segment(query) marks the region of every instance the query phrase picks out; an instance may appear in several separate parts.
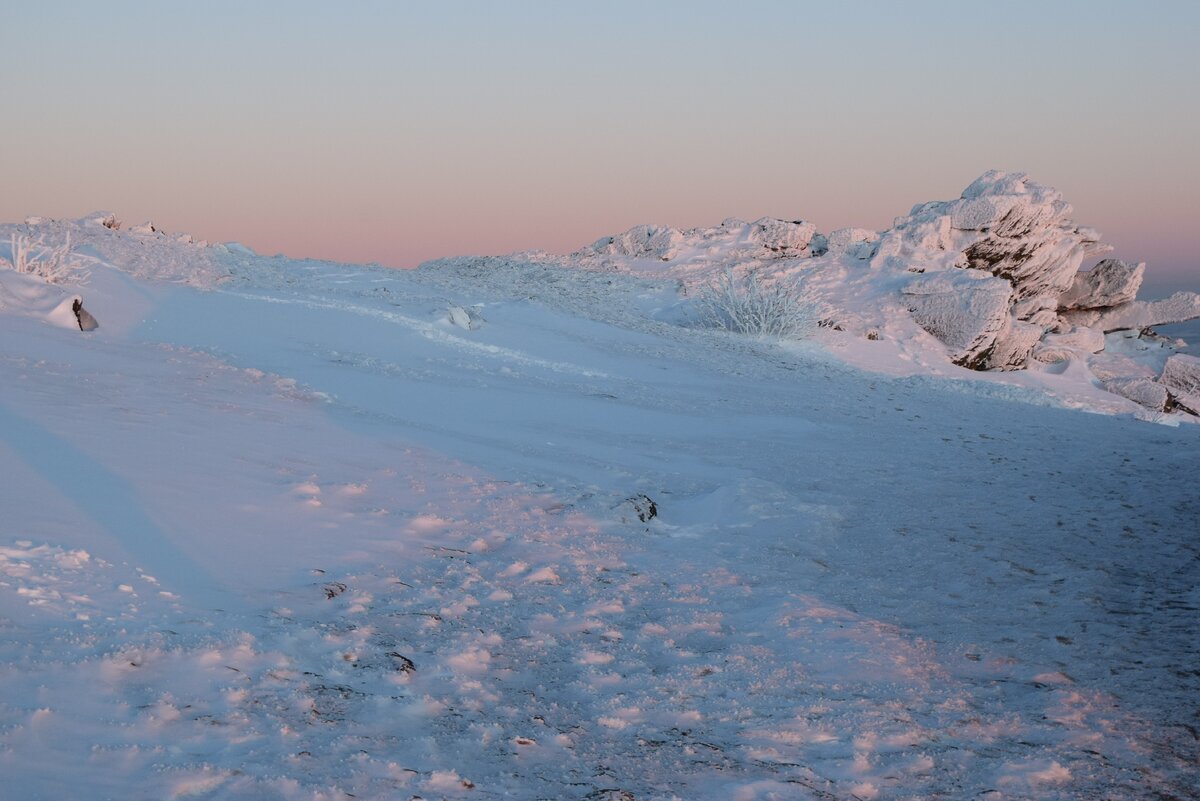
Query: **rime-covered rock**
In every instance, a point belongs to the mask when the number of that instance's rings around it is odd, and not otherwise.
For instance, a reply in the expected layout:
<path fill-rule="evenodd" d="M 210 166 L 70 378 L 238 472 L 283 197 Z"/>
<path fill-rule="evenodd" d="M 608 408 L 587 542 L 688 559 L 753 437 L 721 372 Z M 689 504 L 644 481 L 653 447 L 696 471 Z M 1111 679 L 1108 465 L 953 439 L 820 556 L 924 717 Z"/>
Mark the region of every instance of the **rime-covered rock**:
<path fill-rule="evenodd" d="M 991 348 L 977 364 L 965 365 L 978 369 L 1001 370 L 1017 370 L 1025 367 L 1034 348 L 1038 343 L 1044 331 L 1042 327 L 1035 324 L 1014 319 L 1010 317 L 1007 325 L 997 336 Z"/>
<path fill-rule="evenodd" d="M 816 226 L 812 223 L 801 220 L 789 221 L 764 217 L 748 225 L 747 242 L 758 244 L 772 253 L 781 256 L 800 256 L 809 255 L 808 250 L 816 232 Z"/>
<path fill-rule="evenodd" d="M 1170 393 L 1175 404 L 1191 413 L 1200 415 L 1200 358 L 1184 354 L 1174 354 L 1168 358 L 1159 381 Z"/>
<path fill-rule="evenodd" d="M 1137 377 L 1113 379 L 1104 382 L 1103 386 L 1108 391 L 1126 398 L 1154 411 L 1165 411 L 1170 403 L 1170 395 L 1166 387 L 1159 383 L 1150 379 Z"/>
<path fill-rule="evenodd" d="M 683 233 L 677 229 L 664 226 L 640 225 L 619 234 L 603 238 L 594 243 L 590 249 L 599 255 L 641 258 L 652 258 L 668 261 L 676 256 L 680 245 L 683 241 Z"/>
<path fill-rule="evenodd" d="M 973 270 L 954 270 L 918 277 L 908 282 L 902 290 L 904 304 L 920 326 L 949 347 L 953 362 L 971 366 L 984 360 L 999 336 L 1010 324 L 1012 288 L 1008 282 Z"/>
<path fill-rule="evenodd" d="M 1072 324 L 1093 327 L 1106 333 L 1121 330 L 1138 330 L 1154 326 L 1188 321 L 1200 317 L 1200 294 L 1192 292 L 1177 292 L 1165 300 L 1151 301 L 1135 301 L 1106 309 L 1092 309 L 1062 312 L 1062 318 Z"/>
<path fill-rule="evenodd" d="M 1145 262 L 1131 263 L 1115 259 L 1104 259 L 1089 271 L 1076 273 L 1071 286 L 1059 297 L 1058 308 L 1064 310 L 1095 309 L 1116 306 L 1134 301 L 1142 283 L 1146 266 Z"/>
<path fill-rule="evenodd" d="M 826 251 L 832 255 L 844 255 L 861 260 L 867 260 L 874 256 L 880 237 L 879 232 L 857 228 L 843 228 L 831 232 L 826 238 Z"/>
<path fill-rule="evenodd" d="M 908 216 L 897 219 L 892 229 L 883 234 L 871 267 L 896 270 L 933 271 L 965 267 L 983 271 L 1012 283 L 1015 302 L 1025 301 L 1017 318 L 1029 322 L 1038 312 L 1057 308 L 1059 295 L 1070 288 L 1083 261 L 1110 249 L 1099 244 L 1099 234 L 1070 220 L 1072 209 L 1058 191 L 1030 180 L 1026 174 L 989 171 L 970 185 L 959 200 L 927 203 L 916 206 Z"/>
<path fill-rule="evenodd" d="M 751 223 L 732 217 L 713 227 L 682 230 L 664 226 L 640 225 L 620 234 L 603 238 L 572 255 L 587 262 L 592 259 L 619 258 L 650 259 L 665 262 L 683 261 L 704 262 L 711 260 L 726 261 L 741 259 L 770 260 L 788 258 L 804 258 L 812 255 L 814 240 L 819 241 L 823 252 L 825 246 L 824 238 L 818 235 L 814 224 L 801 220 L 787 220 L 765 217 Z"/>

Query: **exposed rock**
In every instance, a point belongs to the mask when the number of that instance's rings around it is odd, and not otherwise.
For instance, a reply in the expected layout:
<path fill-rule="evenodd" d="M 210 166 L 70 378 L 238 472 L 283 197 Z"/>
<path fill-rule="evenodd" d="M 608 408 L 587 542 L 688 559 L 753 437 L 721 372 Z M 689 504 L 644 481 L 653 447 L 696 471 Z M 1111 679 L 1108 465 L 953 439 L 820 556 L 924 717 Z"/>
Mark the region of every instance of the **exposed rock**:
<path fill-rule="evenodd" d="M 658 508 L 656 502 L 644 494 L 639 494 L 626 499 L 622 505 L 624 509 L 632 512 L 632 516 L 634 516 L 641 522 L 647 522 L 657 516 Z"/>
<path fill-rule="evenodd" d="M 1122 330 L 1138 330 L 1158 325 L 1165 325 L 1200 318 L 1200 294 L 1189 292 L 1178 292 L 1165 300 L 1153 301 L 1135 301 L 1112 308 L 1100 310 L 1093 309 L 1062 312 L 1062 318 L 1072 324 L 1098 328 L 1106 333 Z"/>
<path fill-rule="evenodd" d="M 1063 310 L 1096 309 L 1115 306 L 1133 301 L 1142 283 L 1146 266 L 1143 261 L 1135 264 L 1115 259 L 1104 259 L 1089 271 L 1076 273 L 1072 285 L 1060 296 L 1058 307 Z"/>
<path fill-rule="evenodd" d="M 1168 358 L 1159 381 L 1170 393 L 1175 404 L 1193 414 L 1200 415 L 1200 358 L 1184 354 L 1174 354 Z"/>
<path fill-rule="evenodd" d="M 76 297 L 73 301 L 72 306 L 72 311 L 79 327 L 80 331 L 90 331 L 98 328 L 98 321 L 83 307 L 81 298 Z"/>
<path fill-rule="evenodd" d="M 989 276 L 977 270 L 953 270 L 921 276 L 912 280 L 902 289 L 903 301 L 918 324 L 949 347 L 953 362 L 963 365 L 983 364 L 998 336 L 1010 327 L 1012 288 L 1007 281 Z"/>
<path fill-rule="evenodd" d="M 1146 378 L 1123 378 L 1106 381 L 1103 385 L 1106 390 L 1126 398 L 1154 411 L 1165 411 L 1170 403 L 1171 399 L 1167 389 L 1162 384 Z"/>

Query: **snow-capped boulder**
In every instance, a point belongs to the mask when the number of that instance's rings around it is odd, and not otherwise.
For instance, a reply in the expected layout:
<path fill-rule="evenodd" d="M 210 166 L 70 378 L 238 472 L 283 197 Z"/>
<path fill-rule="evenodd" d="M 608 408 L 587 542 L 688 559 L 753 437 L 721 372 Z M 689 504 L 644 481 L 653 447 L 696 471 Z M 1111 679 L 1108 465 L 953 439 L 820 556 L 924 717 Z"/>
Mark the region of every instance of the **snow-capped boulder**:
<path fill-rule="evenodd" d="M 1184 354 L 1174 354 L 1168 358 L 1159 381 L 1170 393 L 1176 405 L 1193 414 L 1200 415 L 1200 358 Z"/>
<path fill-rule="evenodd" d="M 867 260 L 874 256 L 880 237 L 879 232 L 858 228 L 843 228 L 831 232 L 826 238 L 826 251 L 833 256 L 844 255 L 854 259 Z"/>
<path fill-rule="evenodd" d="M 1108 391 L 1126 398 L 1154 411 L 1160 412 L 1166 410 L 1170 402 L 1170 395 L 1166 387 L 1159 383 L 1147 378 L 1136 377 L 1113 379 L 1104 382 L 1103 387 Z"/>
<path fill-rule="evenodd" d="M 1076 273 L 1072 284 L 1059 298 L 1058 308 L 1064 310 L 1095 309 L 1116 306 L 1134 301 L 1142 283 L 1146 266 L 1145 262 L 1131 263 L 1115 259 L 1104 259 L 1089 271 Z"/>
<path fill-rule="evenodd" d="M 810 255 L 808 250 L 816 232 L 816 225 L 802 220 L 789 221 L 765 217 L 749 224 L 746 238 L 747 242 L 758 244 L 766 250 L 783 257 Z"/>
<path fill-rule="evenodd" d="M 953 361 L 961 365 L 972 365 L 985 361 L 997 338 L 1010 327 L 1012 288 L 1007 281 L 972 270 L 955 270 L 920 276 L 908 282 L 902 290 L 904 304 L 920 326 L 948 346 Z"/>
<path fill-rule="evenodd" d="M 1062 318 L 1072 324 L 1094 327 L 1107 333 L 1122 330 L 1138 330 L 1154 326 L 1188 321 L 1200 317 L 1200 294 L 1192 292 L 1177 292 L 1165 300 L 1153 301 L 1135 301 L 1106 309 L 1090 309 L 1062 312 Z"/>
<path fill-rule="evenodd" d="M 455 326 L 467 330 L 475 330 L 483 325 L 484 319 L 477 309 L 460 306 L 455 304 L 452 304 L 447 307 L 447 318 L 450 323 Z"/>

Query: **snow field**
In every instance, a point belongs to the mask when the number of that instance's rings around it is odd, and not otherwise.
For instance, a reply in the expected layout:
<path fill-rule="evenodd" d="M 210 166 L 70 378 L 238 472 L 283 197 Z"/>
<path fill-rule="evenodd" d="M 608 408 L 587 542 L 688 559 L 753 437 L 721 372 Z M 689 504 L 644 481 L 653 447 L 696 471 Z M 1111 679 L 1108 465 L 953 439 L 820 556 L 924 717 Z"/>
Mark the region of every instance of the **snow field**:
<path fill-rule="evenodd" d="M 1196 789 L 1197 601 L 1196 431 L 1063 410 L 1030 387 L 879 376 L 849 368 L 814 345 L 785 347 L 670 324 L 670 286 L 536 265 L 489 271 L 468 260 L 407 274 L 242 257 L 241 271 L 213 292 L 135 285 L 101 264 L 91 271 L 115 305 L 87 335 L 9 314 L 0 321 L 0 770 L 21 797 L 300 799 L 380 798 L 783 799 L 1188 797 Z M 473 331 L 450 321 L 447 308 L 480 308 L 484 323 Z M 657 517 L 640 521 L 627 500 L 642 493 L 656 501 Z"/>

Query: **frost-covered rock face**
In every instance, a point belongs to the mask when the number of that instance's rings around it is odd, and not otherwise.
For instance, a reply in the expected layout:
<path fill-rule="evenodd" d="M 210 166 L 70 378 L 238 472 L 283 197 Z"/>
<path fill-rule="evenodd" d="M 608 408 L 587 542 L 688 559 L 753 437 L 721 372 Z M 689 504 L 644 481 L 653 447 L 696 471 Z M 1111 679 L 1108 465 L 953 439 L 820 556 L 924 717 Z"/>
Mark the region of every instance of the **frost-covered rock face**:
<path fill-rule="evenodd" d="M 1116 306 L 1133 301 L 1142 283 L 1146 266 L 1144 262 L 1130 263 L 1114 259 L 1104 259 L 1089 271 L 1076 273 L 1071 286 L 1060 295 L 1058 309 L 1064 310 L 1097 309 Z"/>
<path fill-rule="evenodd" d="M 948 346 L 952 352 L 952 359 L 960 365 L 971 366 L 987 358 L 998 336 L 1009 327 L 1013 291 L 1009 282 L 977 272 L 960 270 L 940 272 L 915 278 L 902 289 L 904 303 L 916 322 Z"/>
<path fill-rule="evenodd" d="M 1071 220 L 1072 209 L 1057 190 L 1031 181 L 1025 174 L 990 171 L 971 184 L 958 200 L 920 204 L 880 237 L 870 266 L 883 275 L 914 271 L 928 276 L 926 281 L 907 284 L 901 291 L 916 322 L 947 345 L 955 362 L 976 369 L 1022 369 L 1031 357 L 1038 362 L 1061 361 L 1094 352 L 1106 332 L 1179 322 L 1200 316 L 1200 294 L 1181 293 L 1164 302 L 1135 302 L 1146 264 L 1107 259 L 1086 273 L 1079 270 L 1084 261 L 1108 250 L 1094 231 Z M 976 282 L 957 280 L 953 283 L 969 295 L 956 304 L 940 293 L 912 303 L 914 288 L 946 285 L 934 275 L 989 275 L 1010 287 L 1011 303 L 1003 312 L 993 303 L 981 304 L 974 298 L 980 291 Z M 965 318 L 977 309 L 983 316 L 971 323 Z M 1058 335 L 1071 331 L 1070 340 Z"/>
<path fill-rule="evenodd" d="M 1011 290 L 1010 322 L 1003 326 L 987 325 L 996 335 L 978 346 L 979 356 L 963 359 L 960 353 L 954 361 L 980 369 L 1020 369 L 1041 334 L 1058 324 L 1059 295 L 1071 288 L 1083 261 L 1108 249 L 1098 243 L 1098 234 L 1071 221 L 1071 208 L 1056 190 L 1030 180 L 1025 174 L 990 171 L 972 183 L 958 200 L 926 203 L 915 207 L 910 215 L 897 219 L 893 228 L 883 234 L 870 265 L 878 270 L 926 272 L 965 271 L 987 274 L 1007 282 Z M 921 324 L 932 333 L 945 328 L 943 321 L 935 321 L 932 326 Z M 1041 329 L 1038 337 L 1033 336 L 1034 328 Z"/>

